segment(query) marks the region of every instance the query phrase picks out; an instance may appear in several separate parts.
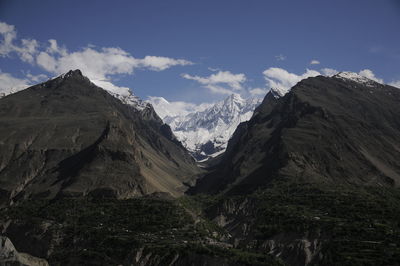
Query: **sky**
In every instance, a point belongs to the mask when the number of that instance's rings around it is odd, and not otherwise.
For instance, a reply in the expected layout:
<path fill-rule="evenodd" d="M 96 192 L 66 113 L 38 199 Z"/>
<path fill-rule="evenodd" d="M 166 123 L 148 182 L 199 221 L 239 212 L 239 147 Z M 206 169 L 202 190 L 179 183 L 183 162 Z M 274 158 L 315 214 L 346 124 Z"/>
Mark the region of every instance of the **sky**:
<path fill-rule="evenodd" d="M 332 75 L 340 71 L 351 71 L 400 88 L 400 0 L 200 0 L 137 1 L 51 0 L 32 1 L 10 0 L 0 0 L 0 91 L 13 87 L 22 87 L 44 81 L 77 67 L 96 84 L 122 94 L 131 91 L 142 99 L 156 99 L 161 96 L 171 102 L 200 104 L 220 100 L 232 93 L 239 93 L 244 97 L 263 97 L 271 87 L 286 89 L 304 78 L 321 74 Z"/>

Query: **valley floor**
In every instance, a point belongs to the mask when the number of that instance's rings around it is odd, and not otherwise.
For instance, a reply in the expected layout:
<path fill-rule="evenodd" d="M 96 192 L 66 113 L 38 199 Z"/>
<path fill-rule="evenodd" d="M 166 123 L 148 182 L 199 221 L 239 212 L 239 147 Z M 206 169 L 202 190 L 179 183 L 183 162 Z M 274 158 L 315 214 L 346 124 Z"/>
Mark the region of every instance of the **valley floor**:
<path fill-rule="evenodd" d="M 10 238 L 18 251 L 28 253 L 34 256 L 47 259 L 50 265 L 249 265 L 399 265 L 400 257 L 400 193 L 398 189 L 364 187 L 360 188 L 342 187 L 333 188 L 307 184 L 297 184 L 282 182 L 247 196 L 205 195 L 186 196 L 178 199 L 168 199 L 152 196 L 127 200 L 103 199 L 82 199 L 32 200 L 1 210 L 3 234 Z"/>

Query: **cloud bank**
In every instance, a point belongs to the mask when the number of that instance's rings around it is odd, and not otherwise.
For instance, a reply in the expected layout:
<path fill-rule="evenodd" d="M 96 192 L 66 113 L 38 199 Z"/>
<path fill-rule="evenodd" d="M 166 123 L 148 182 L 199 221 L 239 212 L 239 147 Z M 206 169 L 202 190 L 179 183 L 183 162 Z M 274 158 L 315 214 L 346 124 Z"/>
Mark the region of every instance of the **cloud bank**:
<path fill-rule="evenodd" d="M 229 71 L 219 71 L 206 77 L 194 76 L 187 74 L 182 74 L 181 76 L 186 79 L 196 81 L 201 84 L 208 89 L 213 93 L 220 94 L 231 94 L 243 90 L 243 84 L 247 79 L 245 75 L 241 73 L 239 74 L 234 74 Z"/>
<path fill-rule="evenodd" d="M 318 71 L 307 69 L 306 72 L 300 75 L 288 72 L 287 70 L 281 68 L 271 67 L 262 72 L 267 83 L 267 87 L 275 89 L 279 94 L 284 95 L 288 90 L 299 82 L 303 79 L 320 75 L 322 74 Z"/>
<path fill-rule="evenodd" d="M 149 55 L 142 58 L 136 58 L 126 51 L 118 47 L 107 47 L 99 48 L 89 45 L 76 51 L 70 51 L 64 46 L 58 44 L 57 40 L 50 39 L 47 44 L 41 44 L 37 41 L 32 39 L 23 39 L 19 40 L 14 26 L 0 21 L 0 34 L 2 38 L 0 45 L 0 57 L 10 57 L 15 54 L 23 61 L 35 65 L 48 72 L 54 75 L 59 75 L 73 69 L 79 69 L 90 79 L 97 85 L 117 93 L 124 94 L 129 93 L 129 89 L 125 87 L 118 87 L 112 83 L 113 76 L 121 74 L 131 75 L 137 69 L 145 69 L 155 71 L 162 71 L 174 66 L 182 66 L 194 64 L 188 60 Z"/>
<path fill-rule="evenodd" d="M 0 97 L 9 94 L 9 93 L 13 93 L 26 88 L 30 86 L 30 81 L 27 79 L 21 79 L 14 77 L 10 74 L 8 73 L 4 73 L 0 71 Z"/>
<path fill-rule="evenodd" d="M 395 87 L 400 88 L 400 80 L 396 81 L 394 81 L 388 84 Z"/>
<path fill-rule="evenodd" d="M 26 73 L 25 78 L 19 78 L 15 77 L 9 73 L 5 73 L 0 70 L 0 97 L 25 89 L 34 84 L 42 81 L 46 79 L 47 77 L 48 76 L 42 74 L 38 75 L 34 75 L 30 73 L 31 72 Z"/>
<path fill-rule="evenodd" d="M 292 87 L 302 80 L 311 77 L 320 76 L 318 75 L 331 76 L 336 75 L 339 71 L 329 68 L 324 68 L 319 71 L 307 69 L 303 74 L 299 74 L 291 73 L 286 70 L 281 68 L 272 67 L 267 69 L 263 72 L 264 78 L 266 81 L 266 85 L 268 89 L 272 88 L 276 90 L 279 94 L 284 95 Z M 383 79 L 376 77 L 372 70 L 368 69 L 364 69 L 360 71 L 359 70 L 358 74 L 365 77 L 380 83 L 384 83 Z M 254 89 L 254 94 L 258 93 L 262 94 L 262 89 Z M 395 82 L 391 84 L 400 85 L 400 84 Z"/>
<path fill-rule="evenodd" d="M 3 38 L 0 43 L 0 57 L 8 57 L 12 54 L 15 53 L 22 61 L 30 63 L 34 63 L 34 58 L 37 53 L 38 45 L 38 41 L 31 39 L 25 39 L 17 40 L 17 33 L 14 26 L 0 21 L 0 34 Z"/>

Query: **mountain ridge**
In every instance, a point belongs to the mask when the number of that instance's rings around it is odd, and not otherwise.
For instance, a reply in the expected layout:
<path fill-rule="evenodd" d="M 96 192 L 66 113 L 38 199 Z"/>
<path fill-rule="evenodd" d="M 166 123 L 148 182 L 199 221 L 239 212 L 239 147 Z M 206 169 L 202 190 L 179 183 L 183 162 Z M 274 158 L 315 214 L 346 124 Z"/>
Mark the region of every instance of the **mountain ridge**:
<path fill-rule="evenodd" d="M 200 171 L 196 166 L 194 161 L 174 136 L 168 126 L 164 124 L 151 107 L 140 110 L 125 104 L 104 90 L 96 86 L 77 69 L 59 77 L 7 96 L 0 100 L 0 136 L 2 140 L 0 144 L 0 182 L 2 190 L 2 201 L 6 202 L 28 197 L 40 197 L 81 196 L 92 194 L 125 198 L 157 192 L 168 192 L 175 196 L 182 194 L 186 187 L 185 182 L 191 182 Z"/>
<path fill-rule="evenodd" d="M 370 80 L 366 83 L 343 78 L 339 76 L 329 77 L 319 76 L 301 81 L 290 90 L 285 96 L 274 101 L 272 95 L 268 94 L 251 119 L 239 128 L 233 144 L 229 146 L 218 168 L 199 181 L 193 191 L 213 192 L 228 191 L 242 191 L 253 190 L 257 187 L 266 185 L 274 179 L 279 178 L 303 179 L 312 182 L 332 183 L 341 182 L 352 184 L 398 185 L 400 181 L 400 166 L 395 158 L 400 158 L 400 149 L 396 148 L 396 143 L 400 143 L 400 122 L 397 115 L 399 111 L 400 91 L 396 88 Z"/>
<path fill-rule="evenodd" d="M 187 114 L 174 116 L 167 116 L 163 117 L 164 122 L 170 125 L 175 135 L 191 153 L 197 160 L 204 160 L 218 155 L 224 152 L 228 141 L 239 124 L 250 119 L 256 106 L 261 102 L 261 99 L 252 98 L 244 99 L 238 94 L 231 94 L 230 96 L 202 110 L 192 112 Z M 155 106 L 156 111 L 163 106 Z M 159 113 L 164 112 L 159 110 Z"/>

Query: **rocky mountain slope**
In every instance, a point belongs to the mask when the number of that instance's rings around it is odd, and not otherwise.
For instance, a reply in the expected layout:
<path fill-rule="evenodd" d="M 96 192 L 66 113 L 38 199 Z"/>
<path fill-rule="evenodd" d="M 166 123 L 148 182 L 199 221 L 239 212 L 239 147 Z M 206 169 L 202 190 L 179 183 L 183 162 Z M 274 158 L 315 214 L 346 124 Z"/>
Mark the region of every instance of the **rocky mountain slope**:
<path fill-rule="evenodd" d="M 209 194 L 204 213 L 232 236 L 226 241 L 236 248 L 264 254 L 272 254 L 288 265 L 397 265 L 400 258 L 399 226 L 400 196 L 399 184 L 400 166 L 400 150 L 398 146 L 400 142 L 400 90 L 365 78 L 353 73 L 344 72 L 331 77 L 320 76 L 303 80 L 295 86 L 284 97 L 276 98 L 270 91 L 249 121 L 241 124 L 235 132 L 218 164 L 210 168 L 210 173 L 200 180 L 190 192 L 203 199 L 205 194 Z"/>
<path fill-rule="evenodd" d="M 300 180 L 307 182 L 351 184 L 385 186 L 398 186 L 400 181 L 400 128 L 400 89 L 381 84 L 355 74 L 341 73 L 331 78 L 321 76 L 306 79 L 300 82 L 285 96 L 275 101 L 270 101 L 268 95 L 251 120 L 241 126 L 235 134 L 219 167 L 199 182 L 196 191 L 223 191 L 240 192 L 251 191 L 266 185 L 276 178 Z"/>
<path fill-rule="evenodd" d="M 28 254 L 24 253 L 19 253 L 15 248 L 13 244 L 7 237 L 1 236 L 0 237 L 0 264 L 3 265 L 18 265 L 41 266 L 47 266 L 49 265 L 47 261 L 43 259 L 34 257 Z"/>
<path fill-rule="evenodd" d="M 184 182 L 191 182 L 199 172 L 194 161 L 173 135 L 169 127 L 163 123 L 149 104 L 139 109 L 127 105 L 92 83 L 77 69 L 59 77 L 7 96 L 0 99 L 0 174 L 1 202 L 5 203 L 23 198 L 50 198 L 66 196 L 103 195 L 126 198 L 157 192 L 167 192 L 175 196 L 182 194 L 185 189 Z"/>
<path fill-rule="evenodd" d="M 50 139 L 46 145 L 56 151 L 45 160 L 44 171 L 25 185 L 23 191 L 15 196 L 13 205 L 0 207 L 0 233 L 11 240 L 17 251 L 48 260 L 50 265 L 193 265 L 197 266 L 216 265 L 236 266 L 265 265 L 400 265 L 400 193 L 398 182 L 400 150 L 398 146 L 400 129 L 399 110 L 400 90 L 348 73 L 342 73 L 330 78 L 322 76 L 303 80 L 282 98 L 272 89 L 255 110 L 251 119 L 239 125 L 229 142 L 226 152 L 215 159 L 208 172 L 190 191 L 190 195 L 174 198 L 166 193 L 157 193 L 121 200 L 110 191 L 115 188 L 127 189 L 125 176 L 121 175 L 129 165 L 138 166 L 133 170 L 164 166 L 157 177 L 170 179 L 172 171 L 183 186 L 181 171 L 197 172 L 190 163 L 184 164 L 177 150 L 179 146 L 168 127 L 163 126 L 151 108 L 138 109 L 122 103 L 96 86 L 76 86 L 85 83 L 83 77 L 75 73 L 65 80 L 47 87 L 53 93 L 31 88 L 27 90 L 25 97 L 12 98 L 8 96 L 0 100 L 0 111 L 15 109 L 13 119 L 0 120 L 3 126 L 20 125 L 9 131 L 1 131 L 5 140 L 15 140 L 14 145 L 6 146 L 4 141 L 0 144 L 11 150 L 1 156 L 14 156 L 13 168 L 2 168 L 2 173 L 12 173 L 19 178 L 30 173 L 28 166 L 34 168 L 40 158 L 37 154 L 44 142 Z M 37 124 L 47 133 L 49 126 L 41 120 L 43 112 L 50 123 L 56 123 L 55 138 L 45 134 L 37 134 L 27 142 L 21 136 L 27 135 Z M 103 182 L 107 189 L 99 189 L 94 181 L 84 198 L 76 191 L 76 184 L 82 184 L 83 179 Z M 79 155 L 57 164 L 57 156 L 70 152 L 63 143 L 78 150 Z M 60 121 L 79 126 L 81 134 L 72 143 L 68 129 Z M 141 153 L 132 160 L 126 160 L 130 151 L 139 149 L 148 159 L 144 165 Z M 93 135 L 97 137 L 94 145 L 80 144 L 90 149 L 73 147 Z M 57 192 L 55 197 L 34 193 L 41 188 Z M 90 109 L 81 103 L 89 101 L 84 95 L 90 95 Z M 4 100 L 15 99 L 13 104 L 3 105 Z M 112 184 L 105 183 L 105 174 L 111 178 Z M 35 103 L 37 98 L 44 102 L 40 108 Z M 101 134 L 105 124 L 109 129 L 107 134 Z M 163 158 L 168 158 L 177 163 L 172 165 Z M 55 189 L 60 182 L 64 184 L 59 190 Z M 143 175 L 143 180 L 147 185 L 148 176 Z M 68 110 L 68 117 L 59 116 Z M 74 95 L 77 103 L 68 99 Z M 135 138 L 130 138 L 129 132 L 134 132 Z M 118 177 L 112 174 L 119 168 Z M 68 93 L 75 88 L 80 92 Z M 10 184 L 2 182 L 0 188 Z M 48 169 L 47 164 L 57 165 Z M 83 118 L 86 123 L 77 123 Z M 62 104 L 65 98 L 68 106 Z M 138 180 L 136 176 L 128 181 Z"/>
<path fill-rule="evenodd" d="M 168 115 L 163 116 L 164 123 L 169 124 L 175 135 L 192 154 L 198 160 L 203 160 L 210 157 L 214 157 L 224 152 L 227 146 L 228 141 L 239 124 L 250 119 L 255 108 L 260 104 L 261 100 L 253 98 L 247 99 L 243 99 L 239 94 L 233 94 L 222 101 L 216 103 L 200 111 L 195 111 L 189 114 L 172 116 Z M 158 113 L 163 114 L 168 114 L 164 110 L 167 106 L 161 102 L 158 105 L 155 101 L 155 108 Z"/>

